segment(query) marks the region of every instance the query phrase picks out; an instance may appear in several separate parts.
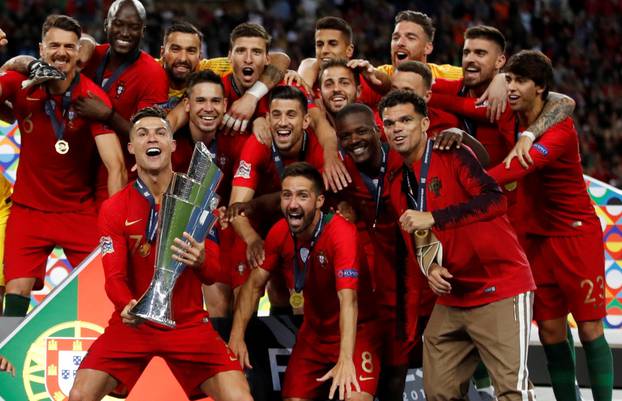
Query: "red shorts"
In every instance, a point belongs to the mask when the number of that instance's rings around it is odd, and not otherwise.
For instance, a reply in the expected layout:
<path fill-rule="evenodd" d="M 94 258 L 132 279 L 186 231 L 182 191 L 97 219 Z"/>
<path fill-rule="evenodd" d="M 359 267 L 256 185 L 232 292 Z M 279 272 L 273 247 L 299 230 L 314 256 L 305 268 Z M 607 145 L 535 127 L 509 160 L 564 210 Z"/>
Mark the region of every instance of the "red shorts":
<path fill-rule="evenodd" d="M 191 326 L 172 329 L 163 329 L 144 324 L 135 328 L 122 324 L 114 324 L 106 328 L 105 332 L 94 342 L 80 365 L 80 369 L 93 369 L 106 372 L 120 382 L 113 393 L 123 396 L 129 393 L 152 358 L 158 356 L 163 358 L 186 393 L 190 396 L 202 394 L 199 387 L 204 381 L 221 372 L 236 370 L 241 370 L 240 364 L 210 323 L 199 323 Z"/>
<path fill-rule="evenodd" d="M 565 317 L 570 311 L 576 321 L 584 321 L 597 320 L 606 316 L 604 256 L 602 233 L 598 231 L 591 234 L 569 237 L 548 237 L 532 235 L 527 235 L 525 241 L 525 250 L 532 268 L 534 280 L 537 286 L 534 303 L 534 319 L 538 321 L 554 319 Z"/>
<path fill-rule="evenodd" d="M 97 216 L 95 210 L 72 213 L 44 212 L 26 207 L 13 203 L 7 223 L 4 262 L 6 282 L 19 278 L 36 278 L 34 290 L 42 289 L 45 275 L 47 258 L 55 246 L 62 247 L 71 265 L 76 268 L 98 245 Z"/>
<path fill-rule="evenodd" d="M 400 340 L 398 334 L 398 323 L 396 319 L 396 308 L 382 305 L 379 314 L 379 325 L 382 331 L 380 335 L 377 337 L 380 343 L 380 351 L 382 366 L 388 366 L 395 367 L 408 365 L 410 352 L 414 347 L 418 340 L 415 336 L 416 330 L 416 323 L 412 327 L 405 327 L 406 333 L 406 339 Z M 404 324 L 408 326 L 410 322 L 408 320 Z M 412 318 L 412 313 L 408 315 Z M 414 333 L 409 332 L 414 330 Z"/>
<path fill-rule="evenodd" d="M 284 399 L 289 398 L 315 399 L 327 396 L 331 383 L 325 384 L 315 380 L 325 375 L 336 363 L 338 359 L 340 346 L 339 342 L 331 343 L 323 343 L 306 338 L 299 334 L 294 347 L 285 373 L 284 382 L 281 394 Z M 374 323 L 358 326 L 353 358 L 358 382 L 362 391 L 375 396 L 380 370 L 380 362 L 377 338 L 379 334 L 378 324 Z"/>

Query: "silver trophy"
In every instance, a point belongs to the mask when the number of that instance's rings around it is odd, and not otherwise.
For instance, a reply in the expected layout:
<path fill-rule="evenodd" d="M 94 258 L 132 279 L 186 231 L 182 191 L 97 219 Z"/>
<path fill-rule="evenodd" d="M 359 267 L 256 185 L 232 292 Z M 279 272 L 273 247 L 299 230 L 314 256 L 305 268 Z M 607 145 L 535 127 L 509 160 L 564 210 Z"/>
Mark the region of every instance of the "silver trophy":
<path fill-rule="evenodd" d="M 214 212 L 220 199 L 215 193 L 223 174 L 213 161 L 214 156 L 203 143 L 199 142 L 195 147 L 187 174 L 174 173 L 173 179 L 165 195 L 160 209 L 158 241 L 154 275 L 149 287 L 134 307 L 130 310 L 130 314 L 172 328 L 176 326 L 172 314 L 172 294 L 175 283 L 184 270 L 186 266 L 172 259 L 173 253 L 171 249 L 175 238 L 183 239 L 183 231 L 190 233 L 195 240 L 200 242 L 204 241 L 208 233 L 213 227 L 217 219 Z"/>

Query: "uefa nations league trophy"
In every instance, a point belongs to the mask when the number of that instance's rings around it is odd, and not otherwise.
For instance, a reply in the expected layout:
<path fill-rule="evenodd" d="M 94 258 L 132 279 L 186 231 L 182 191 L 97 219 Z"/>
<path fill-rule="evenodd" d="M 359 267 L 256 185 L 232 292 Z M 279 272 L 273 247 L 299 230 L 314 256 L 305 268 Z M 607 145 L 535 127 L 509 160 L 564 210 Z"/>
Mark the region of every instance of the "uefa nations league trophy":
<path fill-rule="evenodd" d="M 173 253 L 171 249 L 175 238 L 183 239 L 183 231 L 188 232 L 198 242 L 204 241 L 208 233 L 216 222 L 217 218 L 214 212 L 220 199 L 215 193 L 223 174 L 213 161 L 214 156 L 202 142 L 198 142 L 195 147 L 187 174 L 174 173 L 173 179 L 169 188 L 164 196 L 160 210 L 158 242 L 154 275 L 149 287 L 145 293 L 130 311 L 132 315 L 169 327 L 175 327 L 175 322 L 172 315 L 172 292 L 177 279 L 185 269 L 185 265 L 172 259 Z"/>

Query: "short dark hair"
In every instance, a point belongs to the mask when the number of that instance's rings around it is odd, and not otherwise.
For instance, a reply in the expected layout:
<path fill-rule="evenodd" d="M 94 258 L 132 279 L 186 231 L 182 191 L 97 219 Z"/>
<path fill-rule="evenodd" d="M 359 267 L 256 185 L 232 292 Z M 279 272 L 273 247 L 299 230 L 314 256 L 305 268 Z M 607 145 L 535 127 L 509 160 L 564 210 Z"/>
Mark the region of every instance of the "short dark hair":
<path fill-rule="evenodd" d="M 134 124 L 141 119 L 147 117 L 155 117 L 160 118 L 166 120 L 167 115 L 166 111 L 162 108 L 158 106 L 149 106 L 151 107 L 146 107 L 139 110 L 131 117 L 130 122 Z"/>
<path fill-rule="evenodd" d="M 137 13 L 143 24 L 146 24 L 147 18 L 146 11 L 142 3 L 138 0 L 115 0 L 110 6 L 106 18 L 108 27 L 111 22 L 114 16 L 118 11 L 121 7 L 121 6 L 125 4 L 129 4 L 133 6 Z"/>
<path fill-rule="evenodd" d="M 192 24 L 186 21 L 177 21 L 172 24 L 166 29 L 164 34 L 163 43 L 167 43 L 166 42 L 169 36 L 173 33 L 178 32 L 183 33 L 194 34 L 198 36 L 202 43 L 203 35 L 201 31 Z"/>
<path fill-rule="evenodd" d="M 45 20 L 42 27 L 42 39 L 50 29 L 55 28 L 75 33 L 79 39 L 82 33 L 81 27 L 78 21 L 75 19 L 66 15 L 60 15 L 57 14 L 53 15 L 49 15 Z"/>
<path fill-rule="evenodd" d="M 297 88 L 292 86 L 283 85 L 274 87 L 270 92 L 269 100 L 269 104 L 272 104 L 273 101 L 277 99 L 292 100 L 297 100 L 300 104 L 303 111 L 306 114 L 308 110 L 308 104 L 307 99 L 305 95 L 301 90 Z"/>
<path fill-rule="evenodd" d="M 318 19 L 316 23 L 315 30 L 319 30 L 326 29 L 336 30 L 342 32 L 346 37 L 349 43 L 352 43 L 353 39 L 353 34 L 351 26 L 343 19 L 338 17 L 332 16 L 329 16 Z"/>
<path fill-rule="evenodd" d="M 185 93 L 186 96 L 189 96 L 189 93 L 194 86 L 201 83 L 213 83 L 218 85 L 222 88 L 224 97 L 224 86 L 221 78 L 218 74 L 213 71 L 208 69 L 206 70 L 194 72 L 190 74 L 187 80 L 187 85 Z"/>
<path fill-rule="evenodd" d="M 375 118 L 374 113 L 370 107 L 364 104 L 360 103 L 352 103 L 345 106 L 335 114 L 335 120 L 338 121 L 343 119 L 350 115 L 355 114 L 363 114 L 371 120 L 375 125 Z"/>
<path fill-rule="evenodd" d="M 405 72 L 409 72 L 417 74 L 421 76 L 428 90 L 432 87 L 433 77 L 432 73 L 428 65 L 419 61 L 406 61 L 401 63 L 396 67 L 396 71 Z"/>
<path fill-rule="evenodd" d="M 510 57 L 505 67 L 505 71 L 520 77 L 526 78 L 532 80 L 538 86 L 544 88 L 542 95 L 542 99 L 546 99 L 553 82 L 553 70 L 551 62 L 549 58 L 541 52 L 537 50 L 523 50 Z"/>
<path fill-rule="evenodd" d="M 392 90 L 379 101 L 378 109 L 382 116 L 384 115 L 384 110 L 388 107 L 393 107 L 402 104 L 412 104 L 417 113 L 426 117 L 428 116 L 427 107 L 425 100 L 413 92 L 406 90 Z"/>
<path fill-rule="evenodd" d="M 337 67 L 341 67 L 346 69 L 352 72 L 353 77 L 354 81 L 357 86 L 360 84 L 359 72 L 358 68 L 352 68 L 348 67 L 348 60 L 341 58 L 334 59 L 329 59 L 321 64 L 320 70 L 318 74 L 318 83 L 321 85 L 323 75 L 324 71 L 330 68 Z"/>
<path fill-rule="evenodd" d="M 414 11 L 410 10 L 403 10 L 398 13 L 395 18 L 395 25 L 401 22 L 406 21 L 415 23 L 420 26 L 421 26 L 428 38 L 431 43 L 434 40 L 435 30 L 432 19 L 427 15 L 421 12 Z"/>
<path fill-rule="evenodd" d="M 230 36 L 230 47 L 232 50 L 234 42 L 239 38 L 244 37 L 258 37 L 264 39 L 266 43 L 266 51 L 268 51 L 270 47 L 271 43 L 271 37 L 268 33 L 264 27 L 258 24 L 250 23 L 243 23 L 238 25 L 231 31 Z"/>
<path fill-rule="evenodd" d="M 324 194 L 324 186 L 323 179 L 321 173 L 317 169 L 307 162 L 295 162 L 286 166 L 283 173 L 281 183 L 288 177 L 297 177 L 301 176 L 309 179 L 312 183 L 315 190 L 318 195 Z"/>
<path fill-rule="evenodd" d="M 500 48 L 504 54 L 506 47 L 506 40 L 503 34 L 496 28 L 491 26 L 483 25 L 478 25 L 469 28 L 465 31 L 464 35 L 464 39 L 485 39 L 493 42 L 497 44 Z"/>

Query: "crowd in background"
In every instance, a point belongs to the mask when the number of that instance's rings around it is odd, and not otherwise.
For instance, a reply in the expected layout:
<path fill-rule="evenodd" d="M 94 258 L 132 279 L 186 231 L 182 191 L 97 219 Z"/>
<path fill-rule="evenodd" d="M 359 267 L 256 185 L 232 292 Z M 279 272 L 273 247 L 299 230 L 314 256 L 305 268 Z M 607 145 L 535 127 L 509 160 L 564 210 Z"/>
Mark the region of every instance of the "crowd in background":
<path fill-rule="evenodd" d="M 178 1 L 144 0 L 148 15 L 148 25 L 143 47 L 153 55 L 158 55 L 164 29 L 177 19 L 187 20 L 197 25 L 205 34 L 204 53 L 208 58 L 227 55 L 229 33 L 237 23 L 246 21 L 257 22 L 268 28 L 273 38 L 272 49 L 285 51 L 292 59 L 291 68 L 296 68 L 303 55 L 314 54 L 314 23 L 318 17 L 329 15 L 341 16 L 351 24 L 355 34 L 356 57 L 366 58 L 376 65 L 389 63 L 389 44 L 396 10 L 410 9 L 422 11 L 433 17 L 437 28 L 434 51 L 428 61 L 459 65 L 464 31 L 470 25 L 487 24 L 502 28 L 509 44 L 507 54 L 511 54 L 522 48 L 538 48 L 552 59 L 555 70 L 556 90 L 572 97 L 577 104 L 574 116 L 581 139 L 581 148 L 585 173 L 615 186 L 622 187 L 622 51 L 622 0 L 541 0 L 519 1 L 497 0 L 395 0 L 284 0 Z M 40 40 L 40 26 L 47 15 L 54 12 L 64 13 L 78 17 L 86 32 L 103 41 L 101 22 L 110 0 L 6 0 L 0 4 L 0 27 L 9 35 L 9 45 L 0 51 L 0 63 L 17 54 L 35 54 Z"/>

